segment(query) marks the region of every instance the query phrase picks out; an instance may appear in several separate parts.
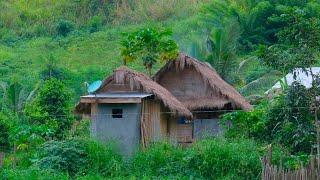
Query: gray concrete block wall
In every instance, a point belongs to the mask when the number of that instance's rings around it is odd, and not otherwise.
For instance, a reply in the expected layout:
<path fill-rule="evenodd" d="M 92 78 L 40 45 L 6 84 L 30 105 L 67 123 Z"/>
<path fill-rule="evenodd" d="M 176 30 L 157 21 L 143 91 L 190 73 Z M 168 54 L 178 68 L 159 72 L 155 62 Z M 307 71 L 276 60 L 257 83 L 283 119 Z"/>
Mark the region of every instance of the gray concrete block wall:
<path fill-rule="evenodd" d="M 141 104 L 98 104 L 96 114 L 92 114 L 91 135 L 104 142 L 113 141 L 117 144 L 122 154 L 127 155 L 132 155 L 139 148 L 140 142 L 140 124 L 141 108 Z M 123 109 L 123 118 L 112 118 L 112 109 Z"/>

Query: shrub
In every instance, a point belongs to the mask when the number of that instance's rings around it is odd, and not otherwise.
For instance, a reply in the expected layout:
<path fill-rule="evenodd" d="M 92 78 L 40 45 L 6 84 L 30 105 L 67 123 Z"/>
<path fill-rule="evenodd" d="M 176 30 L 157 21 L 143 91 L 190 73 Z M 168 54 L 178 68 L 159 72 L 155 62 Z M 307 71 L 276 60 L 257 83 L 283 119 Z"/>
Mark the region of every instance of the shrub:
<path fill-rule="evenodd" d="M 29 104 L 26 108 L 25 112 L 31 122 L 37 124 L 41 125 L 45 125 L 51 128 L 54 132 L 53 137 L 62 138 L 64 135 L 66 130 L 70 129 L 71 125 L 72 125 L 73 117 L 71 113 L 71 94 L 69 90 L 65 86 L 62 82 L 54 78 L 45 81 L 44 85 L 40 89 L 38 95 L 33 103 Z"/>
<path fill-rule="evenodd" d="M 65 37 L 66 36 L 74 29 L 74 24 L 71 22 L 67 20 L 60 20 L 58 23 L 56 28 L 58 36 L 59 35 L 61 35 Z"/>
<path fill-rule="evenodd" d="M 8 149 L 10 144 L 9 141 L 9 135 L 10 131 L 9 127 L 8 120 L 5 116 L 6 115 L 0 114 L 0 152 Z"/>
<path fill-rule="evenodd" d="M 103 24 L 102 19 L 100 16 L 93 16 L 89 22 L 88 23 L 89 32 L 92 33 L 96 32 L 101 28 Z"/>
<path fill-rule="evenodd" d="M 46 66 L 40 73 L 40 78 L 45 81 L 50 79 L 53 78 L 54 78 L 61 81 L 64 81 L 68 78 L 66 77 L 67 73 L 66 70 L 64 68 L 58 67 L 57 63 L 58 63 L 57 59 L 52 55 L 54 54 L 50 54 L 46 60 Z"/>
<path fill-rule="evenodd" d="M 38 160 L 36 161 L 35 165 L 41 169 L 46 170 L 54 170 L 60 172 L 65 172 L 72 176 L 79 175 L 84 175 L 90 173 L 94 173 L 99 174 L 106 177 L 115 176 L 119 174 L 123 167 L 121 156 L 116 153 L 113 148 L 105 145 L 103 145 L 91 140 L 81 139 L 69 139 L 71 140 L 57 141 L 50 141 L 44 144 L 39 150 L 37 156 Z"/>
<path fill-rule="evenodd" d="M 39 158 L 41 158 L 37 161 L 37 165 L 42 169 L 47 170 L 55 170 L 68 173 L 72 175 L 83 172 L 86 164 L 88 164 L 87 153 L 86 155 L 85 150 L 83 142 L 73 141 L 49 141 L 43 145 L 39 154 Z"/>
<path fill-rule="evenodd" d="M 10 136 L 9 136 L 11 151 L 7 152 L 5 160 L 4 165 L 8 167 L 11 167 L 16 166 L 20 168 L 28 168 L 32 163 L 33 156 L 39 146 L 45 142 L 45 138 L 42 138 L 50 135 L 47 135 L 52 133 L 51 129 L 44 125 L 32 125 L 26 124 L 22 122 L 21 124 L 18 124 L 10 128 Z"/>
<path fill-rule="evenodd" d="M 265 129 L 265 125 L 267 121 L 266 113 L 268 104 L 266 102 L 262 102 L 260 105 L 253 110 L 248 112 L 242 111 L 235 112 L 224 114 L 221 120 L 222 124 L 226 130 L 224 135 L 228 138 L 254 138 L 257 140 L 261 141 L 265 141 L 267 133 Z"/>

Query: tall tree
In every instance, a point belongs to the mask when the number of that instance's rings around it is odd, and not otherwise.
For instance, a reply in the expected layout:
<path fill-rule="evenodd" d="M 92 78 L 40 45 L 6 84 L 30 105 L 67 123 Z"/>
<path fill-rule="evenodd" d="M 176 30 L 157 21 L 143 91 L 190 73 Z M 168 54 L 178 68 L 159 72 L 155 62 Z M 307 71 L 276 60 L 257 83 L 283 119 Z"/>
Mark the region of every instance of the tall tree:
<path fill-rule="evenodd" d="M 124 65 L 131 61 L 138 59 L 142 60 L 143 64 L 148 71 L 151 77 L 151 72 L 152 68 L 157 62 L 162 61 L 166 61 L 174 59 L 178 56 L 178 47 L 174 40 L 171 37 L 173 31 L 167 30 L 157 30 L 153 28 L 146 28 L 134 32 L 128 33 L 123 33 L 123 38 L 121 41 L 122 50 L 121 48 L 121 57 L 122 55 Z"/>

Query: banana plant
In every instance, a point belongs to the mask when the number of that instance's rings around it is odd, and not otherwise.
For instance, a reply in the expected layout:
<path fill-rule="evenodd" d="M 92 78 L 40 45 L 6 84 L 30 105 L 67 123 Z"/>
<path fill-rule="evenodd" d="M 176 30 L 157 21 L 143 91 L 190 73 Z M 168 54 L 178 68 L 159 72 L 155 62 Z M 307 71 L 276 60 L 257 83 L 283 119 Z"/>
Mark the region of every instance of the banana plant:
<path fill-rule="evenodd" d="M 35 85 L 34 89 L 30 92 L 28 92 L 24 86 L 19 82 L 15 80 L 11 81 L 13 82 L 0 82 L 0 86 L 2 90 L 2 110 L 7 109 L 15 113 L 20 113 L 23 109 L 24 105 L 28 102 L 31 101 L 34 96 L 40 85 L 40 82 Z"/>

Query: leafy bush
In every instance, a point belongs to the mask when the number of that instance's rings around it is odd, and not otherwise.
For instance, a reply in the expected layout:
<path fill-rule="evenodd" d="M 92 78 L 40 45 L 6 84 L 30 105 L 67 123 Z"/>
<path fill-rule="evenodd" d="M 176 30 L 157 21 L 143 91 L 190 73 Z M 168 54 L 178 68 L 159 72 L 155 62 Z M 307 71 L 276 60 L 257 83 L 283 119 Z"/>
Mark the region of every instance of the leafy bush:
<path fill-rule="evenodd" d="M 96 16 L 92 17 L 88 24 L 90 34 L 91 33 L 96 32 L 101 28 L 103 24 L 102 19 L 100 16 Z"/>
<path fill-rule="evenodd" d="M 266 114 L 266 110 L 268 105 L 267 102 L 262 102 L 260 105 L 253 110 L 248 112 L 243 111 L 239 111 L 225 114 L 222 118 L 221 121 L 222 124 L 226 130 L 225 134 L 224 135 L 229 138 L 254 138 L 261 141 L 265 140 L 265 136 L 267 132 L 265 131 L 265 127 L 267 120 Z"/>
<path fill-rule="evenodd" d="M 56 79 L 52 78 L 45 81 L 44 85 L 40 88 L 39 93 L 34 102 L 28 105 L 25 111 L 31 123 L 39 124 L 42 125 L 46 125 L 51 128 L 54 132 L 53 137 L 60 138 L 64 136 L 66 130 L 70 129 L 72 124 L 73 118 L 71 114 L 71 95 L 69 91 L 62 82 Z"/>
<path fill-rule="evenodd" d="M 63 81 L 67 79 L 66 74 L 67 76 L 67 73 L 65 69 L 60 67 L 59 68 L 57 64 L 58 62 L 57 60 L 51 53 L 46 60 L 46 66 L 40 73 L 40 78 L 45 81 L 46 80 L 50 80 L 48 79 L 54 78 L 58 80 Z"/>
<path fill-rule="evenodd" d="M 58 36 L 59 35 L 61 35 L 65 37 L 66 36 L 74 29 L 74 24 L 71 22 L 67 20 L 60 20 L 58 23 L 56 28 Z"/>
<path fill-rule="evenodd" d="M 123 166 L 121 156 L 116 153 L 113 148 L 98 143 L 94 141 L 82 139 L 69 139 L 71 140 L 57 141 L 50 141 L 46 143 L 38 150 L 37 159 L 35 165 L 41 169 L 48 170 L 54 170 L 60 172 L 65 172 L 72 176 L 78 175 L 82 175 L 90 173 L 96 173 L 102 176 L 107 176 L 109 177 L 117 175 L 121 171 Z"/>
<path fill-rule="evenodd" d="M 1 112 L 0 117 L 0 130 L 1 128 L 0 133 L 0 152 L 8 149 L 10 144 L 9 139 L 9 135 L 10 131 L 9 122 L 8 124 L 9 119 L 4 115 Z"/>
<path fill-rule="evenodd" d="M 51 170 L 55 170 L 68 173 L 71 175 L 75 175 L 75 174 L 84 172 L 86 164 L 88 164 L 87 154 L 85 152 L 85 148 L 82 142 L 74 141 L 49 141 L 43 145 L 39 153 L 39 159 L 37 162 L 37 166 L 44 170 L 48 169 Z"/>
<path fill-rule="evenodd" d="M 52 133 L 51 129 L 44 125 L 32 125 L 24 124 L 22 123 L 11 128 L 10 137 L 10 141 L 11 145 L 15 151 L 12 155 L 12 158 L 8 158 L 8 160 L 5 164 L 8 166 L 14 166 L 16 165 L 23 168 L 29 167 L 32 163 L 31 161 L 32 157 L 38 146 L 45 142 L 45 140 L 43 137 L 48 136 L 45 134 L 50 134 Z"/>

